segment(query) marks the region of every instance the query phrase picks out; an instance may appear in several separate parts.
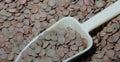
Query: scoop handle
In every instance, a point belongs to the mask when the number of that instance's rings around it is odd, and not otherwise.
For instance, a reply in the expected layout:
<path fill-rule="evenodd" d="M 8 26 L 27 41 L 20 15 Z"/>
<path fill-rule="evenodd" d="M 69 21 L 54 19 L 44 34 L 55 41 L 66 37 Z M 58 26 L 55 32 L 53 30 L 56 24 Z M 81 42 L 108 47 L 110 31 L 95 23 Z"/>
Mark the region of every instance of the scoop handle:
<path fill-rule="evenodd" d="M 85 31 L 89 32 L 95 28 L 108 21 L 110 21 L 108 20 L 118 15 L 119 13 L 120 15 L 120 0 L 117 1 L 105 9 L 94 16 L 88 20 L 83 23 L 82 22 L 82 26 L 85 30 Z"/>

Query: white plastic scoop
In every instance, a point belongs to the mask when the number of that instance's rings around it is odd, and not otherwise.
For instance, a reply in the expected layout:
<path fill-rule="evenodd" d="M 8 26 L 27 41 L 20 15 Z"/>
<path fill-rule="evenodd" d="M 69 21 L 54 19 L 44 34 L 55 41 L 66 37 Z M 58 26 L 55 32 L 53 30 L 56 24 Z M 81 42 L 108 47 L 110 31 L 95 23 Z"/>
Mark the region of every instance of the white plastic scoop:
<path fill-rule="evenodd" d="M 100 25 L 106 22 L 110 19 L 114 17 L 119 14 L 120 14 L 120 0 L 118 0 L 118 1 L 108 7 L 91 18 L 85 22 L 81 24 L 81 23 L 78 22 L 75 18 L 69 17 L 65 17 L 60 20 L 49 28 L 43 32 L 39 34 L 39 35 L 34 38 L 33 39 L 20 53 L 16 59 L 15 62 L 18 62 L 20 59 L 23 52 L 34 42 L 42 35 L 47 31 L 60 27 L 68 27 L 69 26 L 79 33 L 82 37 L 86 38 L 88 42 L 87 44 L 87 48 L 82 51 L 81 51 L 75 55 L 63 61 L 63 62 L 67 62 L 74 59 L 75 58 L 79 57 L 79 56 L 87 51 L 92 47 L 93 43 L 92 37 L 89 35 L 89 32 Z"/>

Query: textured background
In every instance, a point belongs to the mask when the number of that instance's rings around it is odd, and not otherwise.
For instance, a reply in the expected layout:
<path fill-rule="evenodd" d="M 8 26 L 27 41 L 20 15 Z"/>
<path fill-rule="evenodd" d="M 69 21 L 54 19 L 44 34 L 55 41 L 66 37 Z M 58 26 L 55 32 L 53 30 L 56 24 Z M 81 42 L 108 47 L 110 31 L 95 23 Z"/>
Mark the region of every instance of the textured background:
<path fill-rule="evenodd" d="M 81 23 L 85 21 L 93 16 L 102 10 L 115 2 L 117 0 L 0 0 L 0 62 L 13 62 L 16 57 L 26 44 L 28 44 L 30 40 L 41 32 L 42 32 L 47 28 L 54 24 L 56 22 L 63 17 L 67 16 L 71 16 L 75 18 L 81 22 Z M 120 15 L 119 15 L 108 22 L 97 28 L 91 32 L 90 33 L 93 38 L 94 42 L 94 46 L 92 47 L 90 51 L 79 58 L 75 61 L 74 62 L 115 62 L 119 62 L 120 60 Z"/>

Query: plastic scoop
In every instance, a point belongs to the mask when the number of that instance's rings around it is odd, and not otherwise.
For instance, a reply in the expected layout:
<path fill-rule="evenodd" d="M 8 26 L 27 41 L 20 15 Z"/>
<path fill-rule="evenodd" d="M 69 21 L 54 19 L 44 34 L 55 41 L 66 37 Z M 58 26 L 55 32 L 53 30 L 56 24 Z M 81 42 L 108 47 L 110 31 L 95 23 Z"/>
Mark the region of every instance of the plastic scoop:
<path fill-rule="evenodd" d="M 108 21 L 110 21 L 108 20 L 118 15 L 119 13 L 120 15 L 120 0 L 118 0 L 118 1 L 108 7 L 91 18 L 85 22 L 81 24 L 81 23 L 78 22 L 75 18 L 69 17 L 65 17 L 61 19 L 56 23 L 49 28 L 45 30 L 45 31 L 39 34 L 39 35 L 34 38 L 33 39 L 20 53 L 16 59 L 15 62 L 18 62 L 21 58 L 22 53 L 34 42 L 42 35 L 47 31 L 55 29 L 59 27 L 68 27 L 69 26 L 70 27 L 79 33 L 82 37 L 87 39 L 88 43 L 87 41 L 87 48 L 83 50 L 71 57 L 63 61 L 63 62 L 67 62 L 73 60 L 78 57 L 80 57 L 80 55 L 84 53 L 90 49 L 92 47 L 93 43 L 92 37 L 89 35 L 89 32 L 102 24 Z"/>

